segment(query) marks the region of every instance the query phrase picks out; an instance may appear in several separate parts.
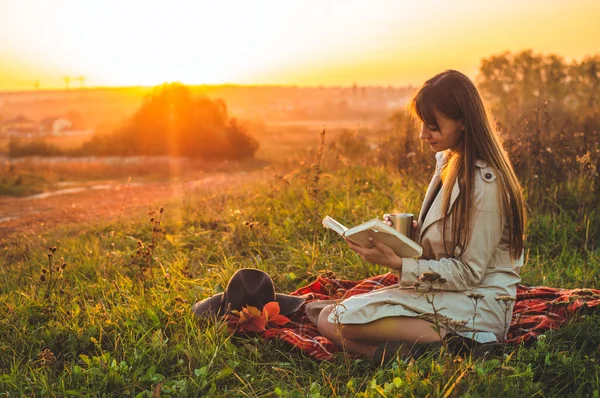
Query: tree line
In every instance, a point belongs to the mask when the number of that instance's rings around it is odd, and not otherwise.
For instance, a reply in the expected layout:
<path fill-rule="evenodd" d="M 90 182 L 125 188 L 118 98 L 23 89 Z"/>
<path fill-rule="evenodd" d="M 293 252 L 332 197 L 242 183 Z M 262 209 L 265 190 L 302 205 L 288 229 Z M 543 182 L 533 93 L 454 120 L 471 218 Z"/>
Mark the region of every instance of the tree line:
<path fill-rule="evenodd" d="M 120 127 L 108 134 L 97 134 L 77 148 L 65 150 L 42 141 L 23 142 L 13 139 L 9 144 L 9 156 L 14 157 L 38 155 L 45 156 L 181 156 L 208 159 L 240 159 L 253 157 L 259 147 L 259 143 L 238 120 L 229 116 L 226 104 L 220 99 L 212 100 L 205 96 L 194 96 L 188 87 L 180 83 L 171 83 L 158 86 L 145 97 L 143 102 L 133 115 L 124 121 Z"/>

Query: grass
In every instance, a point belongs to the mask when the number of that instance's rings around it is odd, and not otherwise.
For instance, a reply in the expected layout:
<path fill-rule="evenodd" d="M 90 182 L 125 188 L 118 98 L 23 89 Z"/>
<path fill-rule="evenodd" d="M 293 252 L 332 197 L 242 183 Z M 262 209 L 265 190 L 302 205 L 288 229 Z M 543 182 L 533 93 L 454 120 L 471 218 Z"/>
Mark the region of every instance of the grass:
<path fill-rule="evenodd" d="M 71 228 L 31 240 L 15 238 L 3 246 L 0 270 L 0 396 L 246 396 L 250 397 L 409 396 L 596 396 L 600 393 L 599 338 L 600 316 L 589 314 L 559 330 L 548 333 L 530 347 L 507 351 L 504 356 L 486 361 L 431 355 L 410 363 L 402 363 L 380 370 L 364 360 L 346 361 L 341 353 L 331 362 L 315 362 L 280 342 L 230 336 L 219 324 L 200 324 L 189 311 L 193 302 L 224 290 L 229 277 L 240 267 L 261 268 L 273 276 L 278 291 L 289 292 L 313 280 L 317 275 L 330 270 L 342 278 L 359 279 L 387 272 L 384 268 L 362 262 L 337 236 L 321 227 L 320 220 L 326 213 L 350 225 L 394 209 L 417 213 L 427 184 L 426 175 L 416 179 L 380 166 L 359 165 L 336 168 L 333 158 L 325 156 L 321 167 L 305 166 L 245 190 L 232 190 L 209 197 L 191 196 L 164 204 L 159 226 L 146 213 L 99 224 L 89 229 Z M 599 287 L 600 268 L 597 244 L 599 223 L 597 209 L 585 208 L 583 223 L 576 212 L 556 208 L 530 214 L 527 260 L 522 276 L 525 284 L 570 287 Z M 151 243 L 151 256 L 143 255 Z"/>

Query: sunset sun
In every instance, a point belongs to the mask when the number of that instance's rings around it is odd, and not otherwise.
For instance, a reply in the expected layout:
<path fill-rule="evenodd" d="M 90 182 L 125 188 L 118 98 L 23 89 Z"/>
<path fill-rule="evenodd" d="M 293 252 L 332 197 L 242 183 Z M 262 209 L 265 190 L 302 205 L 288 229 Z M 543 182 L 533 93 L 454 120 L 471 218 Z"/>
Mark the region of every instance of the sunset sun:
<path fill-rule="evenodd" d="M 593 16 L 600 12 L 600 3 L 585 0 L 576 10 L 565 2 L 528 1 L 474 2 L 464 0 L 452 2 L 390 0 L 337 2 L 309 0 L 301 2 L 241 1 L 128 1 L 24 0 L 0 4 L 0 54 L 5 62 L 0 64 L 0 88 L 17 88 L 21 82 L 38 80 L 41 87 L 62 87 L 64 76 L 85 76 L 87 85 L 152 85 L 167 81 L 181 81 L 186 83 L 295 84 L 404 84 L 418 81 L 437 70 L 450 67 L 473 72 L 480 57 L 496 52 L 529 48 L 578 58 L 597 49 L 598 28 Z M 561 32 L 570 32 L 568 38 Z"/>

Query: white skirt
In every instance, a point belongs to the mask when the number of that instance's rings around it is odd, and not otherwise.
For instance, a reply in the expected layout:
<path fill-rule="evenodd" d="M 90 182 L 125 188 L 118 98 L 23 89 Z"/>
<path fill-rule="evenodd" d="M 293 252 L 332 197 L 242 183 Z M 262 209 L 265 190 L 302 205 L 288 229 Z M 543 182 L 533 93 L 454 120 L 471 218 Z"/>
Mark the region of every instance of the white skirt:
<path fill-rule="evenodd" d="M 426 292 L 418 291 L 412 288 L 402 288 L 397 285 L 393 285 L 370 292 L 353 296 L 339 302 L 329 316 L 328 321 L 332 323 L 349 324 L 365 324 L 382 318 L 396 316 L 415 317 L 436 323 L 436 318 L 442 328 L 474 339 L 480 342 L 492 341 L 505 338 L 509 327 L 512 314 L 512 305 L 507 308 L 495 299 L 499 295 L 511 293 L 490 288 L 482 289 L 475 291 L 450 291 L 438 290 Z M 474 301 L 467 295 L 477 292 L 485 296 L 478 302 L 475 315 Z"/>

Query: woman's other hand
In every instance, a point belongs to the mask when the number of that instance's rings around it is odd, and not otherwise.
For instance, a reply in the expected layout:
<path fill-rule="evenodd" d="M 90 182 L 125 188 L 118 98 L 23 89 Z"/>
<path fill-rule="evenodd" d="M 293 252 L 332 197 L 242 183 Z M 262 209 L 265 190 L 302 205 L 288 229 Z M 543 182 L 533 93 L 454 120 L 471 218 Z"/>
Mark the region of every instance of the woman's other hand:
<path fill-rule="evenodd" d="M 387 212 L 383 215 L 383 219 L 384 223 L 392 227 L 393 227 L 393 223 L 390 218 L 390 216 Z M 417 221 L 413 219 L 412 226 L 411 236 L 408 237 L 414 240 L 414 238 L 416 233 L 417 225 Z"/>
<path fill-rule="evenodd" d="M 386 212 L 383 216 L 384 223 L 390 226 L 393 226 L 393 224 L 391 220 L 390 219 L 390 215 L 387 213 Z"/>
<path fill-rule="evenodd" d="M 377 264 L 392 269 L 400 271 L 402 270 L 402 258 L 396 255 L 393 249 L 383 243 L 377 241 L 371 237 L 370 240 L 372 247 L 363 247 L 345 238 L 351 249 L 361 256 L 364 260 L 373 264 Z"/>

